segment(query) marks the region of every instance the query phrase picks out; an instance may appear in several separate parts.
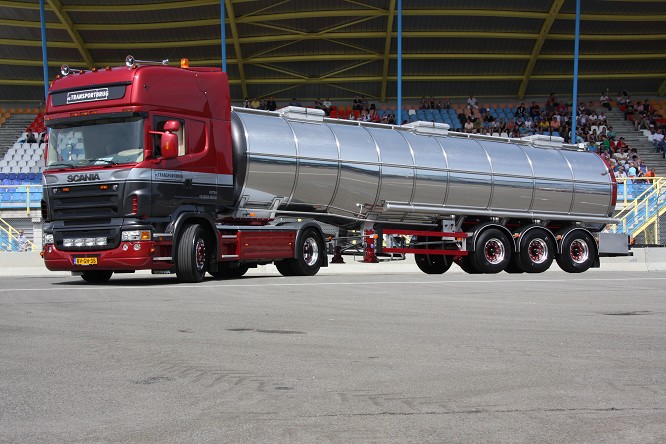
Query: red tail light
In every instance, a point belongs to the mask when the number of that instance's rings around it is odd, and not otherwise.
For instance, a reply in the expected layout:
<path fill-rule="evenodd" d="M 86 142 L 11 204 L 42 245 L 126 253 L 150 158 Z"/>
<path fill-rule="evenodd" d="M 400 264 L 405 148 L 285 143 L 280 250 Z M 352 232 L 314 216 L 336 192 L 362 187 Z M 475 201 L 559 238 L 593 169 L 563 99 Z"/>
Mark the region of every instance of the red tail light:
<path fill-rule="evenodd" d="M 132 213 L 136 215 L 137 213 L 138 215 L 138 199 L 137 195 L 133 195 L 132 198 Z"/>

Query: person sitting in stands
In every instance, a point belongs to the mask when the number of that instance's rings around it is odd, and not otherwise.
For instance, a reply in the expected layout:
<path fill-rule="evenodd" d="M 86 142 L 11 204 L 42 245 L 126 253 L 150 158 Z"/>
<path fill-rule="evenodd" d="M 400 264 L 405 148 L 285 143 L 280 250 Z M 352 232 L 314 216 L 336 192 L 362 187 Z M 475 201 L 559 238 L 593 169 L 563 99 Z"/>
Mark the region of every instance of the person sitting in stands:
<path fill-rule="evenodd" d="M 271 96 L 266 103 L 266 109 L 270 111 L 275 111 L 277 108 L 277 104 L 273 96 Z"/>
<path fill-rule="evenodd" d="M 327 116 L 330 115 L 332 104 L 329 98 L 327 97 L 322 103 L 322 108 L 325 112 Z"/>
<path fill-rule="evenodd" d="M 533 118 L 540 116 L 541 111 L 540 110 L 540 106 L 534 101 L 533 101 L 530 107 L 529 115 Z"/>
<path fill-rule="evenodd" d="M 25 141 L 27 143 L 37 143 L 37 140 L 32 130 L 28 130 L 27 133 Z"/>
<path fill-rule="evenodd" d="M 291 98 L 293 99 L 288 103 L 288 106 L 294 106 L 301 107 L 301 105 L 299 101 L 295 98 Z"/>
<path fill-rule="evenodd" d="M 476 109 L 477 110 L 479 109 L 478 102 L 478 101 L 474 96 L 472 93 L 467 100 L 467 108 L 473 111 Z"/>

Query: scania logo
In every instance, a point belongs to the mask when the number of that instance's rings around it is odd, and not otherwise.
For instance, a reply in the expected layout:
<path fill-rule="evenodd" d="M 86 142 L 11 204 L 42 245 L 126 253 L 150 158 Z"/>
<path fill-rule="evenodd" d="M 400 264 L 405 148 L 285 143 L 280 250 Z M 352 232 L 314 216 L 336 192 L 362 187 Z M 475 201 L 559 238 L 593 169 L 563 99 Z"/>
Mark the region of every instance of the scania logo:
<path fill-rule="evenodd" d="M 67 182 L 73 182 L 92 181 L 96 181 L 100 180 L 99 174 L 97 173 L 89 173 L 87 174 L 76 174 L 68 175 L 67 178 Z"/>

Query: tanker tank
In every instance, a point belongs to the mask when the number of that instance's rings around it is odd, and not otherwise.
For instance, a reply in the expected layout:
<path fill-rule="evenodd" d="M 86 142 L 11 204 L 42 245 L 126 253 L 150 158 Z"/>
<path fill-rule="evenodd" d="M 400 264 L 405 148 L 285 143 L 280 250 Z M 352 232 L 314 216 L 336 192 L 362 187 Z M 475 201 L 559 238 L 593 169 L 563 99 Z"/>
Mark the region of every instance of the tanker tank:
<path fill-rule="evenodd" d="M 560 139 L 510 139 L 448 132 L 448 125 L 428 122 L 397 126 L 325 118 L 322 110 L 288 107 L 272 112 L 233 108 L 232 113 L 235 175 L 234 179 L 235 201 L 237 208 L 278 210 L 320 216 L 335 216 L 362 221 L 368 219 L 391 222 L 427 223 L 452 215 L 469 215 L 540 220 L 610 223 L 614 207 L 614 178 L 601 158 L 589 151 L 563 147 Z"/>

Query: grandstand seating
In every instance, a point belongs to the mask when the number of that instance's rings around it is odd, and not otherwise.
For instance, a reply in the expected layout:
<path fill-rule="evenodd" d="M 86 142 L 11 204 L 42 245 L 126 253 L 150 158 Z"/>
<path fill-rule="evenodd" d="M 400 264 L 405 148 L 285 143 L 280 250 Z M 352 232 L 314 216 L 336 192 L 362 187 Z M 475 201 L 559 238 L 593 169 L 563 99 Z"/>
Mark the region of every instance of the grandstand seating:
<path fill-rule="evenodd" d="M 42 173 L 44 166 L 43 155 L 45 148 L 45 144 L 24 142 L 28 130 L 33 131 L 39 140 L 44 130 L 43 115 L 38 109 L 24 109 L 0 110 L 5 122 L 12 115 L 9 111 L 19 114 L 37 114 L 30 122 L 30 116 L 24 116 L 11 121 L 23 122 L 22 130 L 18 136 L 14 135 L 15 139 L 0 160 L 0 209 L 6 209 L 34 208 L 40 206 L 42 191 L 41 187 L 42 179 Z M 16 131 L 16 125 L 5 129 Z"/>

